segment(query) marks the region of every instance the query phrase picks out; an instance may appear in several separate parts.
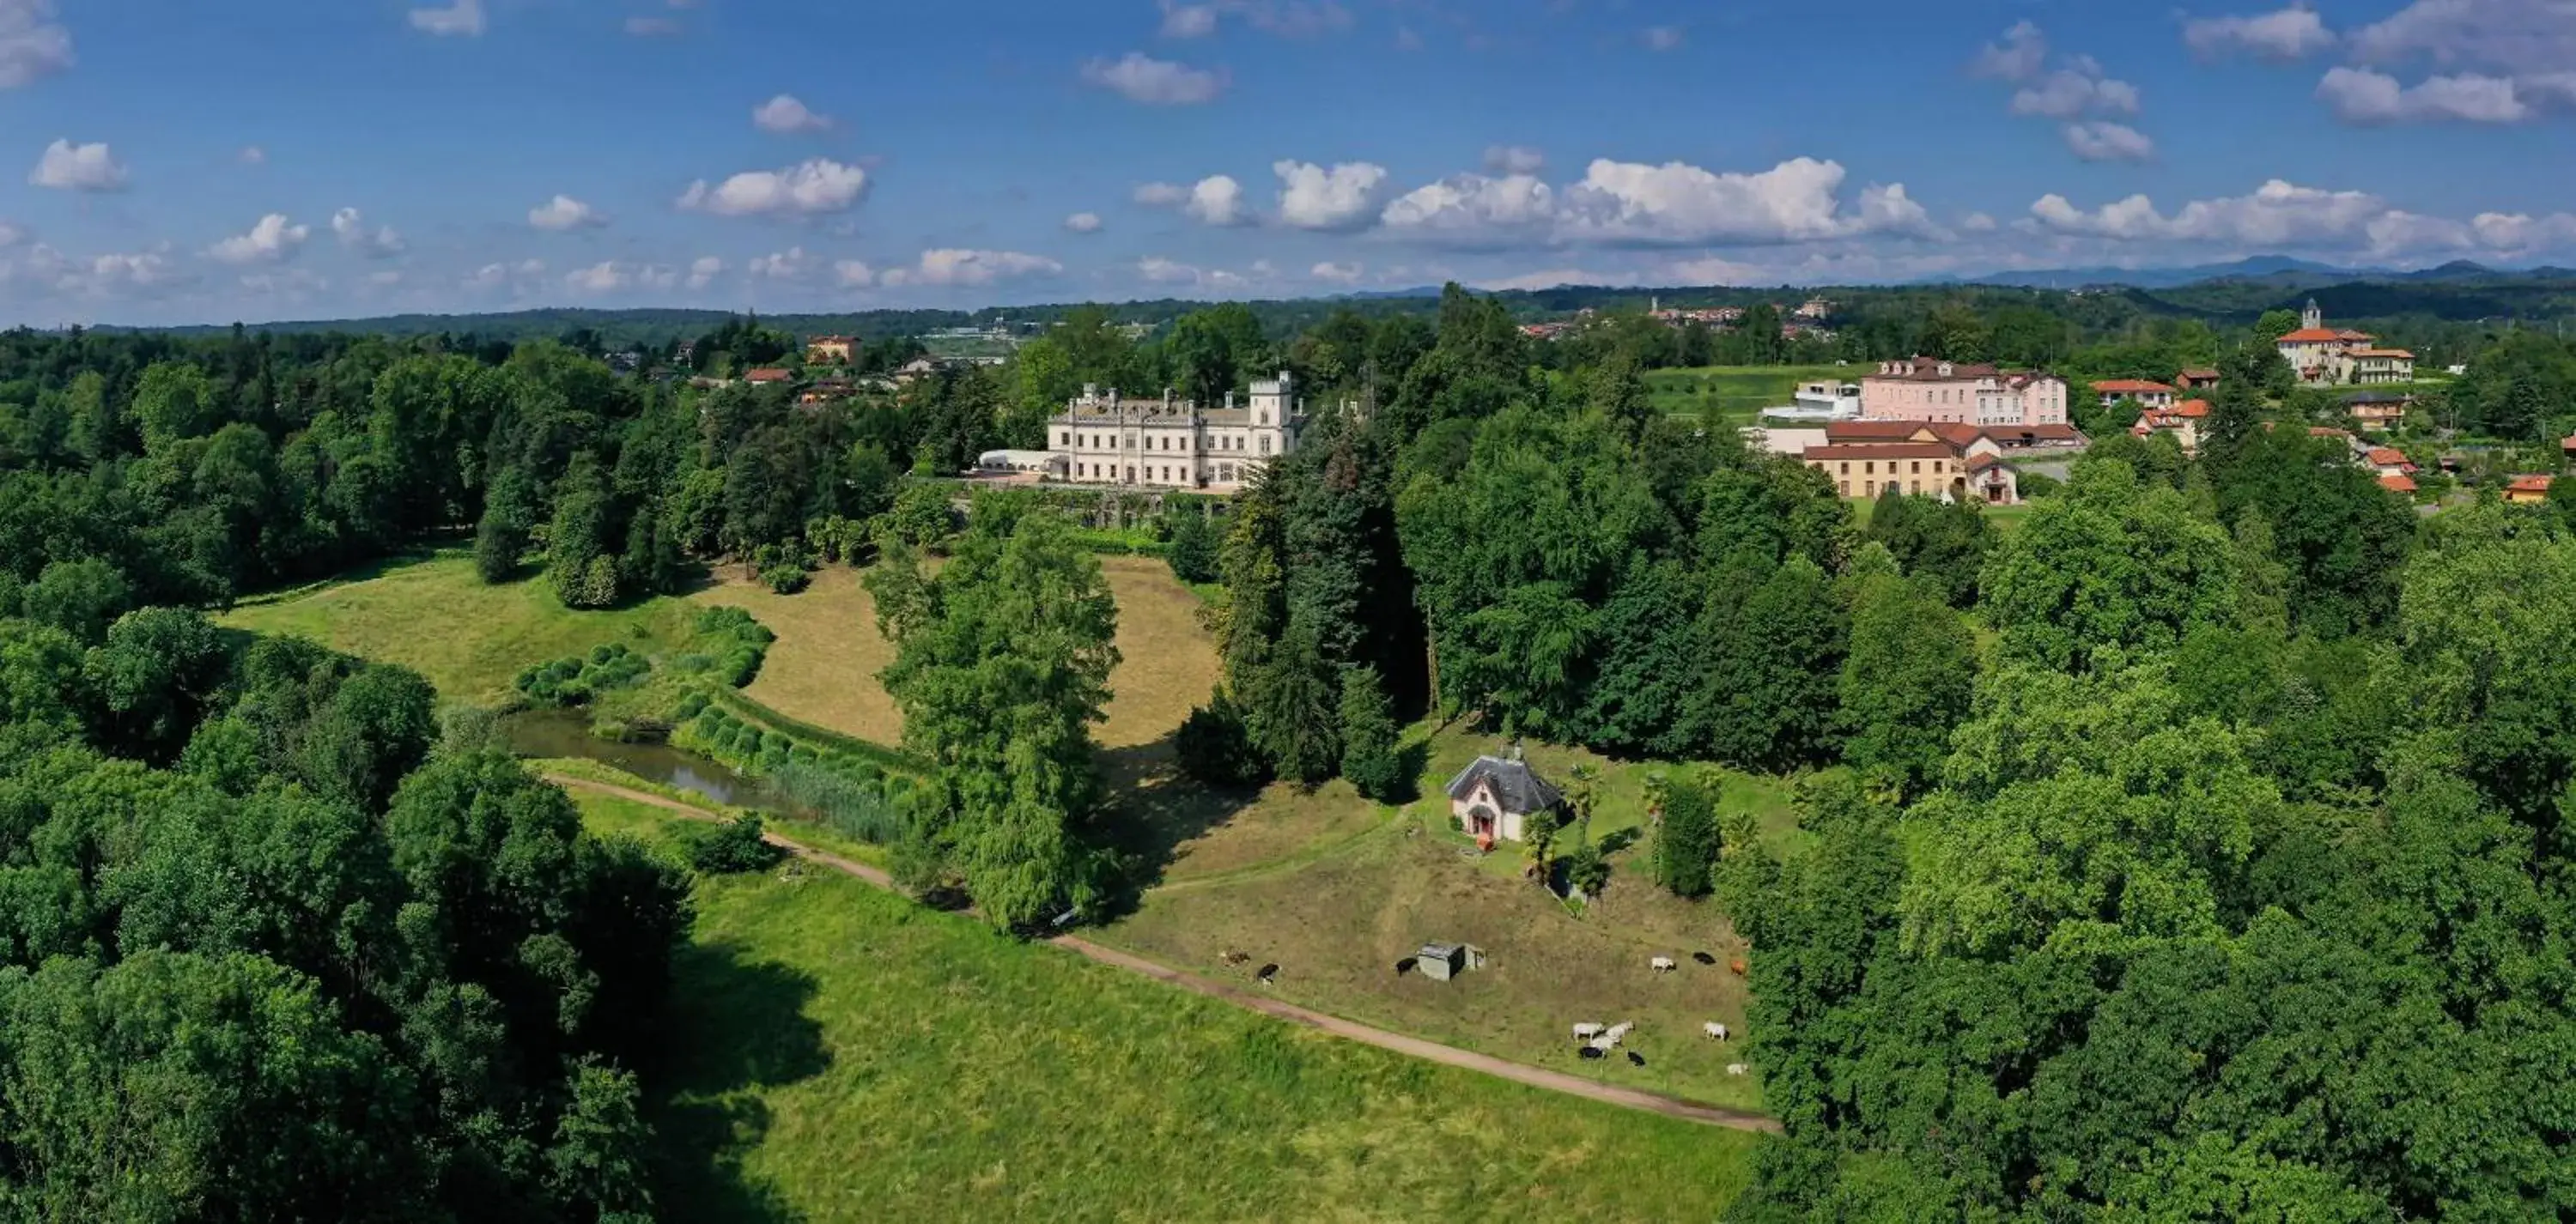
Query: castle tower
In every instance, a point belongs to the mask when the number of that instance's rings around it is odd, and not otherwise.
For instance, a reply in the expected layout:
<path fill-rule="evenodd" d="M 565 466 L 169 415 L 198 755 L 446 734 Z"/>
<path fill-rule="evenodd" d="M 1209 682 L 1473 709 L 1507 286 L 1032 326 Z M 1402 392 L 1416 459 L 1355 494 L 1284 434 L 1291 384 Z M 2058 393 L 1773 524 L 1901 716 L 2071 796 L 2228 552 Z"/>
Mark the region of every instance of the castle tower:
<path fill-rule="evenodd" d="M 2312 297 L 2307 302 L 2303 312 L 2301 325 L 2303 330 L 2317 330 L 2322 328 L 2323 317 L 2320 307 Z"/>

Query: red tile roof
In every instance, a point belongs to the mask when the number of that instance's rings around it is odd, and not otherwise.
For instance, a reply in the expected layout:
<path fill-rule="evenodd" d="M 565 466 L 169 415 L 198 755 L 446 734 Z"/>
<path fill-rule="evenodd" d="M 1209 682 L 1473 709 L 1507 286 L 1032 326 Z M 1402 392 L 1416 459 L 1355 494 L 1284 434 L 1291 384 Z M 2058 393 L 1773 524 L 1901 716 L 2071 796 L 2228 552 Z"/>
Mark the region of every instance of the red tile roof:
<path fill-rule="evenodd" d="M 2154 393 L 2170 394 L 2176 389 L 2163 383 L 2132 379 L 2097 381 L 2091 385 L 2095 392 L 2109 394 Z"/>
<path fill-rule="evenodd" d="M 2366 339 L 2372 338 L 2365 333 L 2347 332 L 2321 328 L 2297 330 L 2283 335 L 2277 343 L 2289 344 L 2306 343 L 2325 343 L 2355 338 Z"/>
<path fill-rule="evenodd" d="M 2418 491 L 2418 486 L 2410 477 L 2400 474 L 2380 476 L 2379 482 L 2383 487 L 2393 492 L 2412 493 Z"/>
<path fill-rule="evenodd" d="M 1844 461 L 1923 459 L 1945 459 L 1957 457 L 1957 451 L 1952 447 L 1937 443 L 1901 443 L 1890 443 L 1816 446 L 1805 450 L 1802 457 L 1810 461 L 1838 460 Z"/>
<path fill-rule="evenodd" d="M 2180 371 L 2179 378 L 2184 381 L 2207 381 L 2214 382 L 2219 380 L 2221 376 L 2217 369 L 2194 368 Z"/>
<path fill-rule="evenodd" d="M 2371 463 L 2381 465 L 2401 465 L 2411 462 L 2404 453 L 2394 448 L 2380 447 L 2371 449 L 2367 456 Z"/>
<path fill-rule="evenodd" d="M 2553 484 L 2553 477 L 2546 475 L 2536 475 L 2516 478 L 2507 487 L 2508 493 L 2547 493 Z"/>
<path fill-rule="evenodd" d="M 2207 401 L 2193 398 L 2177 404 L 2172 410 L 2175 414 L 2188 418 L 2197 418 L 2206 417 L 2211 409 Z"/>
<path fill-rule="evenodd" d="M 778 382 L 790 380 L 791 375 L 788 370 L 781 368 L 756 368 L 746 372 L 745 377 L 747 381 L 755 383 Z"/>
<path fill-rule="evenodd" d="M 1972 444 L 1986 432 L 1977 426 L 1961 423 L 1939 423 L 1905 420 L 1854 420 L 1828 423 L 1825 428 L 1828 444 L 1848 444 L 1901 442 L 1926 434 L 1958 448 Z"/>
<path fill-rule="evenodd" d="M 2416 357 L 2411 351 L 2400 349 L 2359 349 L 2350 354 L 2355 357 L 2376 357 L 2400 359 L 2411 361 Z"/>

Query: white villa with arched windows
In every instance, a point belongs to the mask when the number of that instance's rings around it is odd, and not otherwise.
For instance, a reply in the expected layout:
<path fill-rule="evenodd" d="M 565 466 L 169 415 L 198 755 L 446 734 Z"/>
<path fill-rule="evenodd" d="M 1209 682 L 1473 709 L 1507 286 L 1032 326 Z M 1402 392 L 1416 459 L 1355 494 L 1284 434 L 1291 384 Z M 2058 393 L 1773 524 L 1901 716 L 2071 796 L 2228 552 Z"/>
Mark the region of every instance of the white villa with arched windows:
<path fill-rule="evenodd" d="M 1229 491 L 1239 488 L 1272 459 L 1293 452 L 1307 420 L 1288 372 L 1252 384 L 1248 402 L 1239 406 L 1231 393 L 1222 407 L 1204 408 L 1194 401 L 1175 399 L 1169 390 L 1159 399 L 1133 399 L 1089 386 L 1048 424 L 1049 454 L 1064 463 L 1060 478 L 1072 483 Z"/>

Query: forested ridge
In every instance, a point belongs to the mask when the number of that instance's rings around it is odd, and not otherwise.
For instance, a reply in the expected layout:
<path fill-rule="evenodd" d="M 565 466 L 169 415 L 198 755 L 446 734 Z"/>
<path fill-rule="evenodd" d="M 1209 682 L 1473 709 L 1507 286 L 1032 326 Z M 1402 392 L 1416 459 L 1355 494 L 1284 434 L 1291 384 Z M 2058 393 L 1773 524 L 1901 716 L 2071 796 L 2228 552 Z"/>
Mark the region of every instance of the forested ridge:
<path fill-rule="evenodd" d="M 2501 472 L 2469 467 L 2428 515 L 2352 461 L 2342 400 L 2291 386 L 2262 329 L 2167 323 L 2107 335 L 1965 294 L 1857 333 L 1886 350 L 2147 374 L 2205 362 L 2222 373 L 2195 457 L 2091 404 L 2097 443 L 2009 529 L 1980 508 L 1888 495 L 1861 512 L 1815 471 L 1748 447 L 1713 413 L 1659 409 L 1647 373 L 1698 336 L 1620 314 L 1554 344 L 1525 337 L 1506 303 L 1451 290 L 1433 315 L 1337 313 L 1293 334 L 1238 306 L 1189 314 L 1141 341 L 1091 310 L 1023 347 L 1014 362 L 806 404 L 786 388 L 614 373 L 580 336 L 507 345 L 452 337 L 0 335 L 0 884 L 9 897 L 0 1011 L 0 1195 L 31 1217 L 602 1219 L 648 1213 L 652 1022 L 687 915 L 685 876 L 630 844 L 585 837 L 573 808 L 403 669 L 218 632 L 200 611 L 440 539 L 467 540 L 486 581 L 544 580 L 570 608 L 615 607 L 740 565 L 785 592 L 820 564 L 868 564 L 909 755 L 930 770 L 887 840 L 907 881 L 1023 933 L 1111 910 L 1153 866 L 1094 764 L 1118 609 L 1066 508 L 1141 533 L 1208 594 L 1224 679 L 1175 739 L 1181 764 L 1210 787 L 1346 779 L 1372 799 L 1414 799 L 1404 728 L 1423 718 L 1670 764 L 1662 827 L 1626 858 L 1577 817 L 1532 841 L 1533 871 L 1576 892 L 1665 887 L 1750 939 L 1752 1057 L 1782 1126 L 1739 1219 L 2556 1219 L 2576 1211 L 2576 732 L 2576 500 L 2501 505 Z M 1295 372 L 1314 411 L 1299 448 L 1228 505 L 1174 496 L 1157 516 L 1096 493 L 979 495 L 960 524 L 944 477 L 990 446 L 1027 441 L 1082 383 L 1220 396 L 1278 368 Z M 2481 338 L 2467 377 L 2433 391 L 2401 442 L 2555 465 L 2576 398 L 2576 351 L 2521 331 Z M 1799 837 L 1766 844 L 1694 761 L 1796 778 Z M 689 368 L 724 374 L 801 356 L 796 336 L 731 319 L 697 339 Z M 1722 342 L 1792 359 L 1762 328 Z"/>

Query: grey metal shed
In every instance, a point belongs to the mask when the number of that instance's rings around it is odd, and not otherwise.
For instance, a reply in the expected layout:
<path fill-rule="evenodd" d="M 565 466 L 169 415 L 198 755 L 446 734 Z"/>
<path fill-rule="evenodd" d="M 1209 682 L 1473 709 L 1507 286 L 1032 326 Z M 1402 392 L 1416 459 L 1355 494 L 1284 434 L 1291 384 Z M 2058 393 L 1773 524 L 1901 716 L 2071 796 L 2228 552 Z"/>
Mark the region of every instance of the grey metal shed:
<path fill-rule="evenodd" d="M 1436 942 L 1423 944 L 1417 957 L 1416 965 L 1425 976 L 1445 982 L 1468 967 L 1467 951 L 1463 945 Z"/>

